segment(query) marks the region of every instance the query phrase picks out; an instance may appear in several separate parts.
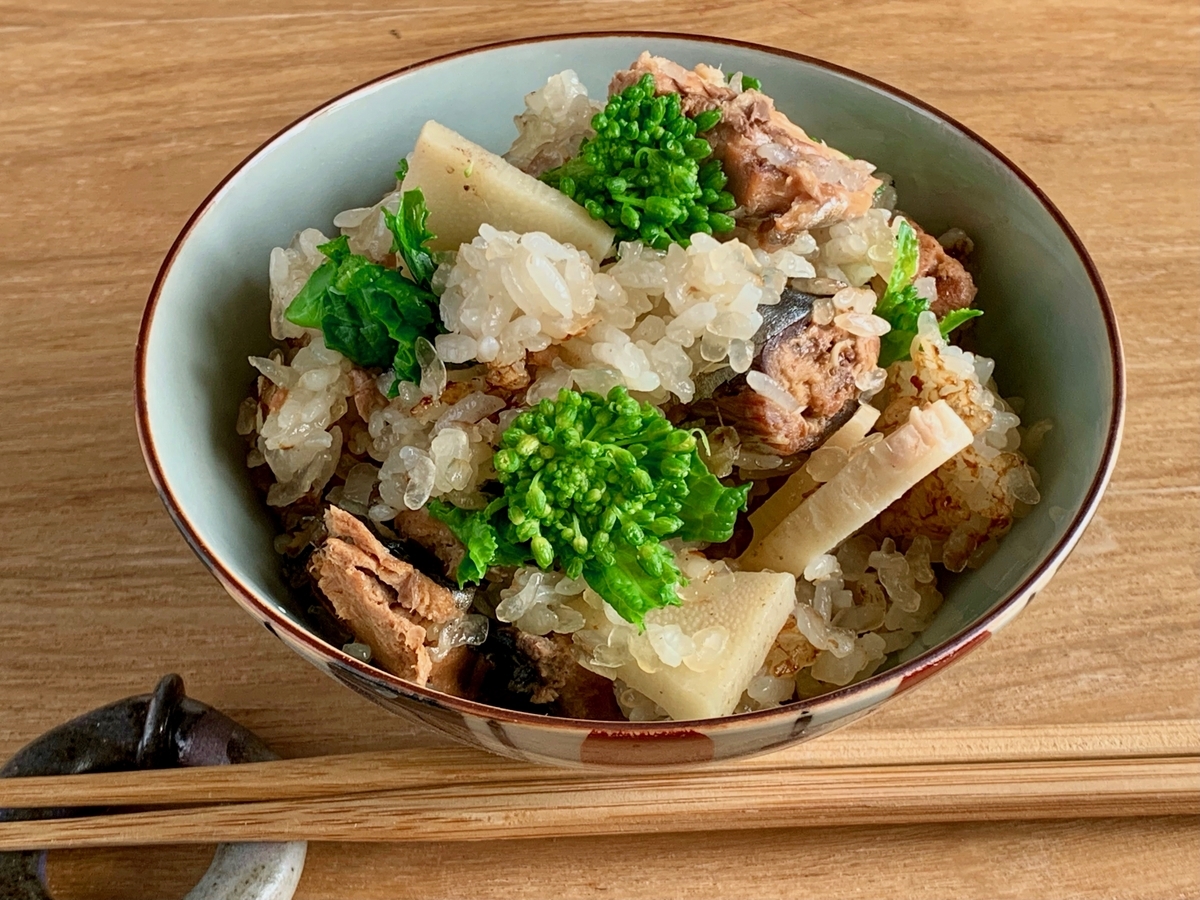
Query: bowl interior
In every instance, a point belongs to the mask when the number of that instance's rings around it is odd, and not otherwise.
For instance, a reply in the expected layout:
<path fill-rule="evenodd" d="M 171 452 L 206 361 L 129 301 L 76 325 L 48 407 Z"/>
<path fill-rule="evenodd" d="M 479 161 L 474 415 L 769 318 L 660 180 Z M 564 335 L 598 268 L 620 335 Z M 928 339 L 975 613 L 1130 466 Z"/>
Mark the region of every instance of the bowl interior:
<path fill-rule="evenodd" d="M 271 248 L 287 244 L 297 230 L 311 225 L 333 235 L 332 217 L 342 209 L 371 205 L 392 186 L 396 162 L 410 150 L 422 124 L 432 117 L 499 153 L 509 146 L 523 95 L 563 68 L 574 68 L 594 96 L 604 94 L 610 75 L 646 49 L 690 66 L 702 61 L 757 76 L 782 110 L 813 135 L 894 175 L 902 207 L 933 233 L 958 225 L 974 239 L 980 305 L 986 312 L 975 328 L 979 351 L 996 359 L 996 377 L 1004 395 L 1025 397 L 1024 422 L 1050 418 L 1054 424 L 1034 462 L 1041 475 L 1042 504 L 1018 524 L 983 568 L 957 578 L 939 615 L 905 655 L 908 659 L 952 637 L 993 608 L 1033 575 L 1073 526 L 1103 465 L 1114 414 L 1116 382 L 1110 333 L 1098 294 L 1077 251 L 1034 191 L 988 150 L 939 117 L 876 86 L 822 66 L 750 48 L 696 39 L 614 36 L 565 38 L 494 48 L 440 61 L 380 80 L 336 101 L 276 137 L 229 178 L 204 207 L 168 262 L 146 334 L 140 380 L 146 436 L 173 513 L 199 553 L 261 602 L 304 627 L 281 578 L 270 520 L 250 485 L 241 440 L 233 433 L 237 408 L 254 379 L 245 357 L 269 351 L 267 262 Z"/>

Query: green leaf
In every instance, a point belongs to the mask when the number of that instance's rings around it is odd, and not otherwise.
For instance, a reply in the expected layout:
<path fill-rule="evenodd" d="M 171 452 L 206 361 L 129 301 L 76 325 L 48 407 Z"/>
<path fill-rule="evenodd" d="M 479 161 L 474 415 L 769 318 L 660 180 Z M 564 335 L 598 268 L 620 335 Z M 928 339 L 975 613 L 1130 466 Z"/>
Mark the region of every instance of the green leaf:
<path fill-rule="evenodd" d="M 874 313 L 889 322 L 891 330 L 882 336 L 878 365 L 885 368 L 897 361 L 910 357 L 911 344 L 917 333 L 918 315 L 929 307 L 928 302 L 920 296 L 912 285 L 918 269 L 919 255 L 919 241 L 915 231 L 907 220 L 901 218 L 898 223 L 895 241 L 893 268 L 884 294 L 876 305 Z"/>
<path fill-rule="evenodd" d="M 464 545 L 466 552 L 456 571 L 456 576 L 459 586 L 481 581 L 495 558 L 498 545 L 496 530 L 482 511 L 467 511 L 438 500 L 431 500 L 426 507 L 432 517 L 445 524 Z"/>
<path fill-rule="evenodd" d="M 982 310 L 966 308 L 949 311 L 939 322 L 939 330 L 943 337 L 947 336 L 954 330 L 966 322 L 983 314 Z"/>
<path fill-rule="evenodd" d="M 886 291 L 877 304 L 874 313 L 889 322 L 891 330 L 882 336 L 878 365 L 884 368 L 910 357 L 912 342 L 918 333 L 918 319 L 921 313 L 931 308 L 929 302 L 920 296 L 912 283 L 916 276 L 919 259 L 919 241 L 915 231 L 906 220 L 900 219 L 896 233 L 895 260 Z M 970 319 L 984 314 L 980 310 L 967 308 L 949 312 L 938 324 L 943 337 Z"/>
<path fill-rule="evenodd" d="M 382 210 L 386 224 L 393 235 L 392 250 L 402 256 L 414 282 L 424 288 L 428 289 L 437 266 L 425 245 L 437 237 L 426 226 L 429 214 L 421 189 L 414 189 L 403 193 L 399 213 L 394 215 L 386 209 Z"/>
<path fill-rule="evenodd" d="M 909 285 L 916 276 L 919 260 L 919 241 L 915 231 L 906 219 L 900 218 L 895 240 L 895 257 L 887 288 L 887 293 L 896 293 Z"/>
<path fill-rule="evenodd" d="M 409 165 L 408 161 L 405 157 L 398 162 L 395 174 L 396 180 L 398 183 L 402 183 L 407 176 L 409 169 Z"/>
<path fill-rule="evenodd" d="M 334 261 L 327 261 L 317 268 L 286 309 L 285 316 L 290 322 L 305 328 L 320 328 L 325 306 L 325 297 L 335 278 L 338 266 Z"/>
<path fill-rule="evenodd" d="M 891 326 L 891 330 L 881 337 L 878 366 L 886 368 L 897 361 L 909 358 L 912 340 L 917 336 L 917 323 L 919 314 L 929 307 L 928 301 L 921 297 L 912 285 L 908 285 L 896 292 L 888 291 L 876 306 L 875 314 L 887 320 Z"/>
<path fill-rule="evenodd" d="M 422 330 L 406 325 L 401 325 L 389 330 L 389 334 L 396 342 L 396 349 L 392 359 L 392 367 L 396 375 L 397 381 L 405 381 L 415 384 L 419 384 L 421 376 L 420 366 L 415 353 L 415 340 L 422 335 Z M 397 383 L 393 383 L 392 390 L 397 390 Z"/>
<path fill-rule="evenodd" d="M 321 326 L 328 347 L 346 356 L 358 365 L 366 367 L 383 367 L 389 365 L 394 354 L 394 344 L 385 326 L 369 316 L 358 294 L 347 296 L 331 291 L 327 295 L 327 300 Z"/>
<path fill-rule="evenodd" d="M 616 541 L 613 546 L 612 563 L 606 565 L 594 559 L 584 564 L 583 575 L 590 587 L 610 604 L 627 621 L 642 626 L 646 612 L 653 609 L 680 603 L 676 588 L 684 580 L 672 561 L 669 565 L 670 570 L 657 577 L 647 573 L 638 559 L 637 551 L 623 541 Z"/>
<path fill-rule="evenodd" d="M 320 328 L 328 346 L 364 367 L 394 367 L 399 379 L 416 382 L 420 378 L 413 346 L 416 338 L 436 328 L 434 296 L 397 272 L 351 252 L 347 238 L 342 236 L 318 247 L 330 259 L 316 270 L 285 311 L 287 319 L 303 327 Z"/>
<path fill-rule="evenodd" d="M 364 366 L 389 366 L 396 359 L 406 361 L 404 367 L 396 369 L 399 378 L 411 381 L 419 379 L 419 371 L 412 348 L 413 342 L 434 322 L 429 295 L 395 271 L 371 263 L 362 257 L 351 257 L 345 260 L 326 302 L 326 315 L 322 325 L 328 345 Z M 331 342 L 331 326 L 336 336 L 332 340 L 345 346 L 345 350 Z M 348 328 L 358 328 L 361 334 L 350 335 Z"/>
<path fill-rule="evenodd" d="M 345 235 L 341 235 L 323 244 L 316 246 L 318 250 L 330 259 L 339 263 L 353 254 L 349 245 L 349 238 Z"/>
<path fill-rule="evenodd" d="M 511 526 L 501 517 L 496 516 L 491 508 L 469 512 L 434 498 L 425 506 L 434 518 L 446 524 L 464 546 L 466 553 L 456 572 L 456 577 L 460 586 L 481 581 L 491 566 L 516 567 L 533 562 L 529 551 L 514 541 Z"/>
<path fill-rule="evenodd" d="M 691 468 L 687 477 L 688 492 L 677 515 L 684 522 L 676 535 L 686 541 L 701 541 L 719 543 L 729 540 L 732 536 L 738 513 L 746 507 L 750 484 L 730 488 L 722 485 L 718 479 L 708 471 L 697 452 L 693 450 Z"/>

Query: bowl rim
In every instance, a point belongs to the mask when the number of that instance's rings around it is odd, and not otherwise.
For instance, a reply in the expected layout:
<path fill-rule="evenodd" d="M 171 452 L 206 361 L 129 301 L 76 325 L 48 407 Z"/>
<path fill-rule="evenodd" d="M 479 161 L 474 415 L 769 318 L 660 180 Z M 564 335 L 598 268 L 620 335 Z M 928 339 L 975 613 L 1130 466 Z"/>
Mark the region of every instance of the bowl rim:
<path fill-rule="evenodd" d="M 980 135 L 930 104 L 876 78 L 809 55 L 743 40 L 673 31 L 601 30 L 549 34 L 487 43 L 416 61 L 345 90 L 300 116 L 263 141 L 220 180 L 188 218 L 172 244 L 155 277 L 140 324 L 135 353 L 135 417 L 139 442 L 150 477 L 167 511 L 191 549 L 240 605 L 274 629 L 281 629 L 320 658 L 386 684 L 390 689 L 419 703 L 509 724 L 577 731 L 664 736 L 702 727 L 707 730 L 765 723 L 775 718 L 791 720 L 800 711 L 816 716 L 820 708 L 838 706 L 877 689 L 882 683 L 937 669 L 977 647 L 991 632 L 990 626 L 1015 605 L 1027 602 L 1070 554 L 1094 514 L 1115 467 L 1125 417 L 1126 391 L 1122 344 L 1114 310 L 1097 269 L 1077 233 L 1052 201 L 1022 169 Z M 454 59 L 521 45 L 596 38 L 670 39 L 735 47 L 784 58 L 831 72 L 913 106 L 945 124 L 989 153 L 1027 187 L 1067 238 L 1085 270 L 1097 298 L 1106 329 L 1113 373 L 1113 406 L 1100 461 L 1079 510 L 1057 543 L 1026 578 L 995 603 L 985 615 L 942 643 L 897 666 L 809 700 L 718 718 L 648 722 L 611 721 L 560 717 L 514 710 L 449 695 L 408 681 L 350 656 L 278 611 L 237 578 L 207 546 L 170 490 L 151 434 L 146 395 L 147 354 L 150 332 L 163 286 L 185 241 L 229 183 L 246 167 L 281 138 L 355 94 L 414 71 Z"/>

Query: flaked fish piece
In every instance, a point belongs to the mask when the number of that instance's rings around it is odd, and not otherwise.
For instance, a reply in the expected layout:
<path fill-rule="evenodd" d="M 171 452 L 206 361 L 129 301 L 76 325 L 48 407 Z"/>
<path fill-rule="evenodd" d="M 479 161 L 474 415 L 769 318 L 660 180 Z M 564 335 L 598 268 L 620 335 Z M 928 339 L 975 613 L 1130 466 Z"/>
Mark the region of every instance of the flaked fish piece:
<path fill-rule="evenodd" d="M 369 422 L 373 413 L 387 406 L 388 400 L 379 390 L 376 377 L 361 367 L 355 366 L 347 373 L 355 409 L 364 422 Z"/>
<path fill-rule="evenodd" d="M 919 244 L 919 256 L 916 277 L 934 277 L 937 295 L 929 307 L 939 319 L 952 310 L 970 307 L 976 295 L 977 289 L 970 274 L 959 260 L 950 255 L 937 239 L 925 232 L 909 218 L 909 222 L 917 233 Z"/>
<path fill-rule="evenodd" d="M 702 64 L 690 71 L 669 60 L 644 52 L 630 68 L 614 75 L 609 93 L 620 91 L 648 73 L 654 77 L 658 94 L 679 92 L 684 112 L 692 116 L 709 109 L 720 108 L 722 120 L 703 136 L 712 144 L 714 157 L 720 160 L 729 179 L 727 187 L 739 205 L 734 215 L 740 225 L 754 233 L 763 246 L 784 246 L 802 231 L 864 214 L 872 205 L 874 194 L 883 182 L 871 175 L 875 167 L 866 161 L 854 159 L 813 139 L 774 107 L 774 100 L 757 90 L 736 91 L 726 83 L 720 70 Z"/>
<path fill-rule="evenodd" d="M 696 406 L 699 410 L 724 423 L 733 425 L 746 437 L 750 437 L 784 457 L 816 447 L 854 412 L 861 392 L 857 381 L 877 365 L 880 343 L 878 337 L 854 335 L 833 324 L 818 325 L 811 319 L 813 296 L 787 288 L 778 305 L 764 308 L 764 323 L 753 339 L 758 349 L 751 370 L 763 373 L 796 401 L 792 410 L 750 387 L 745 376 L 736 375 L 728 368 L 697 377 L 698 397 L 711 393 L 711 399 Z"/>
<path fill-rule="evenodd" d="M 511 364 L 501 365 L 494 362 L 487 364 L 487 371 L 486 378 L 489 385 L 500 390 L 512 392 L 524 389 L 530 384 L 531 378 L 525 360 L 521 359 Z"/>
<path fill-rule="evenodd" d="M 405 509 L 398 511 L 391 526 L 401 538 L 414 542 L 436 558 L 446 576 L 453 575 L 465 554 L 465 549 L 462 543 L 446 525 L 432 516 L 426 507 L 416 510 Z"/>
<path fill-rule="evenodd" d="M 486 702 L 535 710 L 565 717 L 619 721 L 624 718 L 614 696 L 612 681 L 581 667 L 575 657 L 570 636 L 561 634 L 534 635 L 510 626 L 502 626 L 491 631 L 482 653 L 488 664 Z"/>
<path fill-rule="evenodd" d="M 787 456 L 815 448 L 854 412 L 861 392 L 856 383 L 857 377 L 875 368 L 879 351 L 879 338 L 872 336 L 855 336 L 832 324 L 822 325 L 809 322 L 789 329 L 772 345 L 764 349 L 760 362 L 762 371 L 796 400 L 799 408 L 790 410 L 744 383 L 733 382 L 717 390 L 712 400 L 722 420 L 782 456 Z"/>
<path fill-rule="evenodd" d="M 614 696 L 612 682 L 580 666 L 573 655 L 571 636 L 562 634 L 540 636 L 517 631 L 516 647 L 533 665 L 540 680 L 529 700 L 535 704 L 551 704 L 557 714 L 565 717 L 610 720 L 619 720 L 623 718 Z"/>
<path fill-rule="evenodd" d="M 463 615 L 450 590 L 438 584 L 407 563 L 394 557 L 354 516 L 333 505 L 324 512 L 327 536 L 310 559 L 309 570 L 338 617 L 350 627 L 357 640 L 370 646 L 374 660 L 385 669 L 423 686 L 435 675 L 435 666 L 425 644 L 428 626 L 446 622 Z M 451 654 L 438 667 L 462 665 L 462 654 Z M 437 678 L 439 690 L 454 678 Z"/>

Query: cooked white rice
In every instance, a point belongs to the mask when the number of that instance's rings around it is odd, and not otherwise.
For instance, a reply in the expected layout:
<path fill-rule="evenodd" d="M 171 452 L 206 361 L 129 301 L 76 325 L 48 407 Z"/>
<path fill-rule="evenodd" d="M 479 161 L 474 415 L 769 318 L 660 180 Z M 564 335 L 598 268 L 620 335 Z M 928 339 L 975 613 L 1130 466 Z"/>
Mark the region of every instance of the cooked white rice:
<path fill-rule="evenodd" d="M 589 100 L 586 88 L 573 70 L 568 69 L 549 78 L 543 87 L 525 96 L 525 112 L 513 118 L 518 130 L 518 136 L 504 156 L 506 160 L 529 174 L 536 176 L 560 165 L 577 153 L 584 138 L 594 134 L 590 119 L 604 107 L 604 102 Z"/>
<path fill-rule="evenodd" d="M 257 434 L 256 448 L 258 455 L 248 460 L 253 464 L 262 461 L 269 465 L 276 480 L 269 490 L 267 501 L 271 506 L 286 506 L 312 490 L 321 490 L 330 479 L 340 457 L 343 435 L 336 423 L 346 412 L 350 390 L 348 374 L 353 366 L 342 355 L 325 347 L 323 338 L 319 334 L 297 352 L 290 365 L 284 364 L 282 354 L 275 350 L 270 357 L 251 357 L 249 362 L 280 390 L 283 401 L 264 417 L 260 409 L 254 414 L 253 429 Z M 243 427 L 249 424 L 243 414 Z"/>
<path fill-rule="evenodd" d="M 280 341 L 318 334 L 317 330 L 303 328 L 292 323 L 285 318 L 284 312 L 312 274 L 327 258 L 316 248 L 330 240 L 316 228 L 308 228 L 297 233 L 288 248 L 275 247 L 271 252 L 269 265 L 270 326 L 273 339 Z"/>

